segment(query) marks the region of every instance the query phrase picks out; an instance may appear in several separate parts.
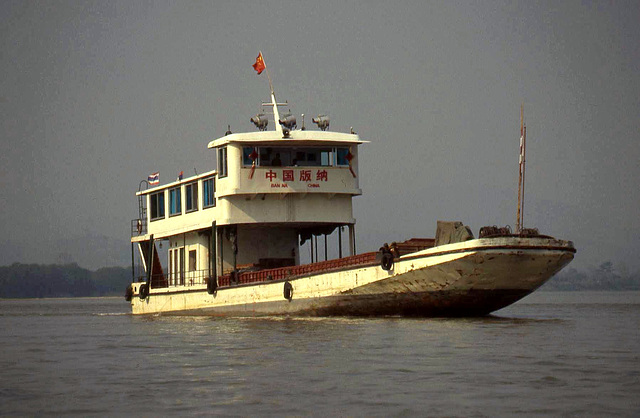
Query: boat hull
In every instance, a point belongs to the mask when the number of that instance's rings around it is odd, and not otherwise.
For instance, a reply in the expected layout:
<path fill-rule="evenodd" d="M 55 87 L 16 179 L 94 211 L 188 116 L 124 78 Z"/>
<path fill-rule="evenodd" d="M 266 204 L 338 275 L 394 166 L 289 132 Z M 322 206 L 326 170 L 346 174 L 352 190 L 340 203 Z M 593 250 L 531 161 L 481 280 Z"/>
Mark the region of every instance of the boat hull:
<path fill-rule="evenodd" d="M 572 260 L 575 250 L 571 242 L 539 237 L 533 238 L 506 237 L 502 238 L 479 239 L 436 247 L 406 255 L 396 260 L 390 270 L 383 270 L 380 264 L 361 266 L 274 281 L 220 288 L 213 294 L 208 294 L 205 287 L 153 289 L 150 295 L 143 300 L 138 297 L 139 283 L 134 284 L 134 296 L 131 301 L 133 314 L 200 315 L 249 316 L 260 315 L 286 315 L 319 316 L 347 315 L 362 316 L 387 315 L 418 316 L 482 316 L 509 305 L 535 290 Z M 285 293 L 285 286 L 290 286 L 290 294 Z"/>

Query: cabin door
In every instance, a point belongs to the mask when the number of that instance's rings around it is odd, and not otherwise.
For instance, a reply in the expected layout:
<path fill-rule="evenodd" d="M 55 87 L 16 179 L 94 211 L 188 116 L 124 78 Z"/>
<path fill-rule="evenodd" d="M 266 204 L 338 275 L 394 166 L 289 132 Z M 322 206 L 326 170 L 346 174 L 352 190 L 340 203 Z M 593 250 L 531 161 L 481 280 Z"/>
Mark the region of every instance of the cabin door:
<path fill-rule="evenodd" d="M 184 247 L 183 247 L 179 249 L 179 258 L 178 262 L 179 270 L 179 284 L 184 286 L 185 282 L 184 271 L 185 270 L 184 266 L 185 260 L 185 252 Z"/>
<path fill-rule="evenodd" d="M 178 250 L 169 250 L 169 269 L 170 273 L 169 276 L 170 278 L 171 286 L 174 286 L 178 284 L 178 264 L 176 263 L 176 259 L 178 255 Z"/>
<path fill-rule="evenodd" d="M 184 248 L 180 248 L 178 249 L 174 249 L 169 251 L 170 275 L 171 284 L 175 286 L 180 285 L 184 285 L 185 281 L 184 272 Z"/>
<path fill-rule="evenodd" d="M 178 285 L 179 281 L 178 280 L 178 270 L 179 272 L 178 263 L 178 249 L 174 249 L 169 251 L 170 255 L 170 259 L 171 279 L 171 284 L 174 286 Z"/>
<path fill-rule="evenodd" d="M 170 286 L 174 286 L 175 284 L 175 271 L 174 254 L 174 250 L 169 249 L 169 276 Z"/>

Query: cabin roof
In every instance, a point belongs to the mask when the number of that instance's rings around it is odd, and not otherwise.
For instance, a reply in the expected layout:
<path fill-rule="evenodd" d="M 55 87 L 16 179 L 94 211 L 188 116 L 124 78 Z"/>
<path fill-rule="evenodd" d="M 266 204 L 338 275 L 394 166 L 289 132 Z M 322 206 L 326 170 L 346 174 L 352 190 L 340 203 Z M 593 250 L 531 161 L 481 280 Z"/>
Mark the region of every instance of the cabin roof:
<path fill-rule="evenodd" d="M 240 143 L 255 144 L 275 146 L 287 146 L 334 145 L 356 145 L 370 142 L 361 140 L 357 134 L 353 134 L 325 131 L 292 130 L 287 138 L 284 138 L 275 131 L 266 131 L 230 134 L 214 140 L 208 143 L 208 148 L 217 148 L 232 143 Z"/>
<path fill-rule="evenodd" d="M 137 196 L 143 195 L 155 192 L 161 190 L 174 187 L 183 184 L 189 183 L 207 177 L 209 177 L 216 174 L 218 172 L 216 170 L 212 170 L 207 172 L 179 180 L 169 183 L 160 185 L 136 192 Z"/>

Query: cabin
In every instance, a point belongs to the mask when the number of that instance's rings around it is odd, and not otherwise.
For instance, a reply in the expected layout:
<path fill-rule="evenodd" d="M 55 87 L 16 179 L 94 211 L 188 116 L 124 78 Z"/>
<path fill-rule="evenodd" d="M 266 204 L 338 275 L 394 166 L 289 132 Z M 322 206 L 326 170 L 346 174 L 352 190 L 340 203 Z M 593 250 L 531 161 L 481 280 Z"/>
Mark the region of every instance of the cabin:
<path fill-rule="evenodd" d="M 322 130 L 294 129 L 295 125 L 283 123 L 275 110 L 274 119 L 280 122 L 273 131 L 263 130 L 265 122 L 258 132 L 231 133 L 210 142 L 208 146 L 218 169 L 163 185 L 140 190 L 136 194 L 139 200 L 139 218 L 132 221 L 132 264 L 136 245 L 147 277 L 139 281 L 151 280 L 151 288 L 205 284 L 209 278 L 228 276 L 231 284 L 238 273 L 301 265 L 301 247 L 306 244 L 311 262 L 318 261 L 317 237 L 338 230 L 339 257 L 355 254 L 355 220 L 353 216 L 352 198 L 360 194 L 358 171 L 358 145 L 365 143 L 354 133 L 341 133 Z M 156 245 L 159 241 L 166 244 L 166 272 L 162 267 Z M 343 251 L 343 230 L 347 243 Z M 273 107 L 278 108 L 272 93 Z M 317 124 L 326 130 L 327 125 Z"/>

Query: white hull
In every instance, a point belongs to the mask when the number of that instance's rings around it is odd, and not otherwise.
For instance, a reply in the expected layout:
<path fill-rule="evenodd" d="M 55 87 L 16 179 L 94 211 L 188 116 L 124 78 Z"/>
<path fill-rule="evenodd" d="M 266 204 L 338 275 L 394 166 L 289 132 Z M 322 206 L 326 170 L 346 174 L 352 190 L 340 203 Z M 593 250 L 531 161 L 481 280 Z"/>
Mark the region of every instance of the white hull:
<path fill-rule="evenodd" d="M 220 288 L 213 294 L 208 293 L 205 285 L 171 287 L 151 290 L 150 295 L 144 299 L 139 298 L 139 288 L 142 283 L 133 283 L 132 314 L 213 315 L 251 316 L 256 315 L 355 315 L 466 316 L 485 315 L 512 303 L 535 290 L 572 260 L 575 250 L 571 242 L 539 237 L 532 238 L 502 237 L 479 239 L 436 247 L 406 255 L 396 260 L 391 271 L 383 270 L 379 264 L 353 267 L 338 271 L 322 272 L 307 276 Z M 291 301 L 284 298 L 284 287 L 287 281 L 293 288 Z"/>

